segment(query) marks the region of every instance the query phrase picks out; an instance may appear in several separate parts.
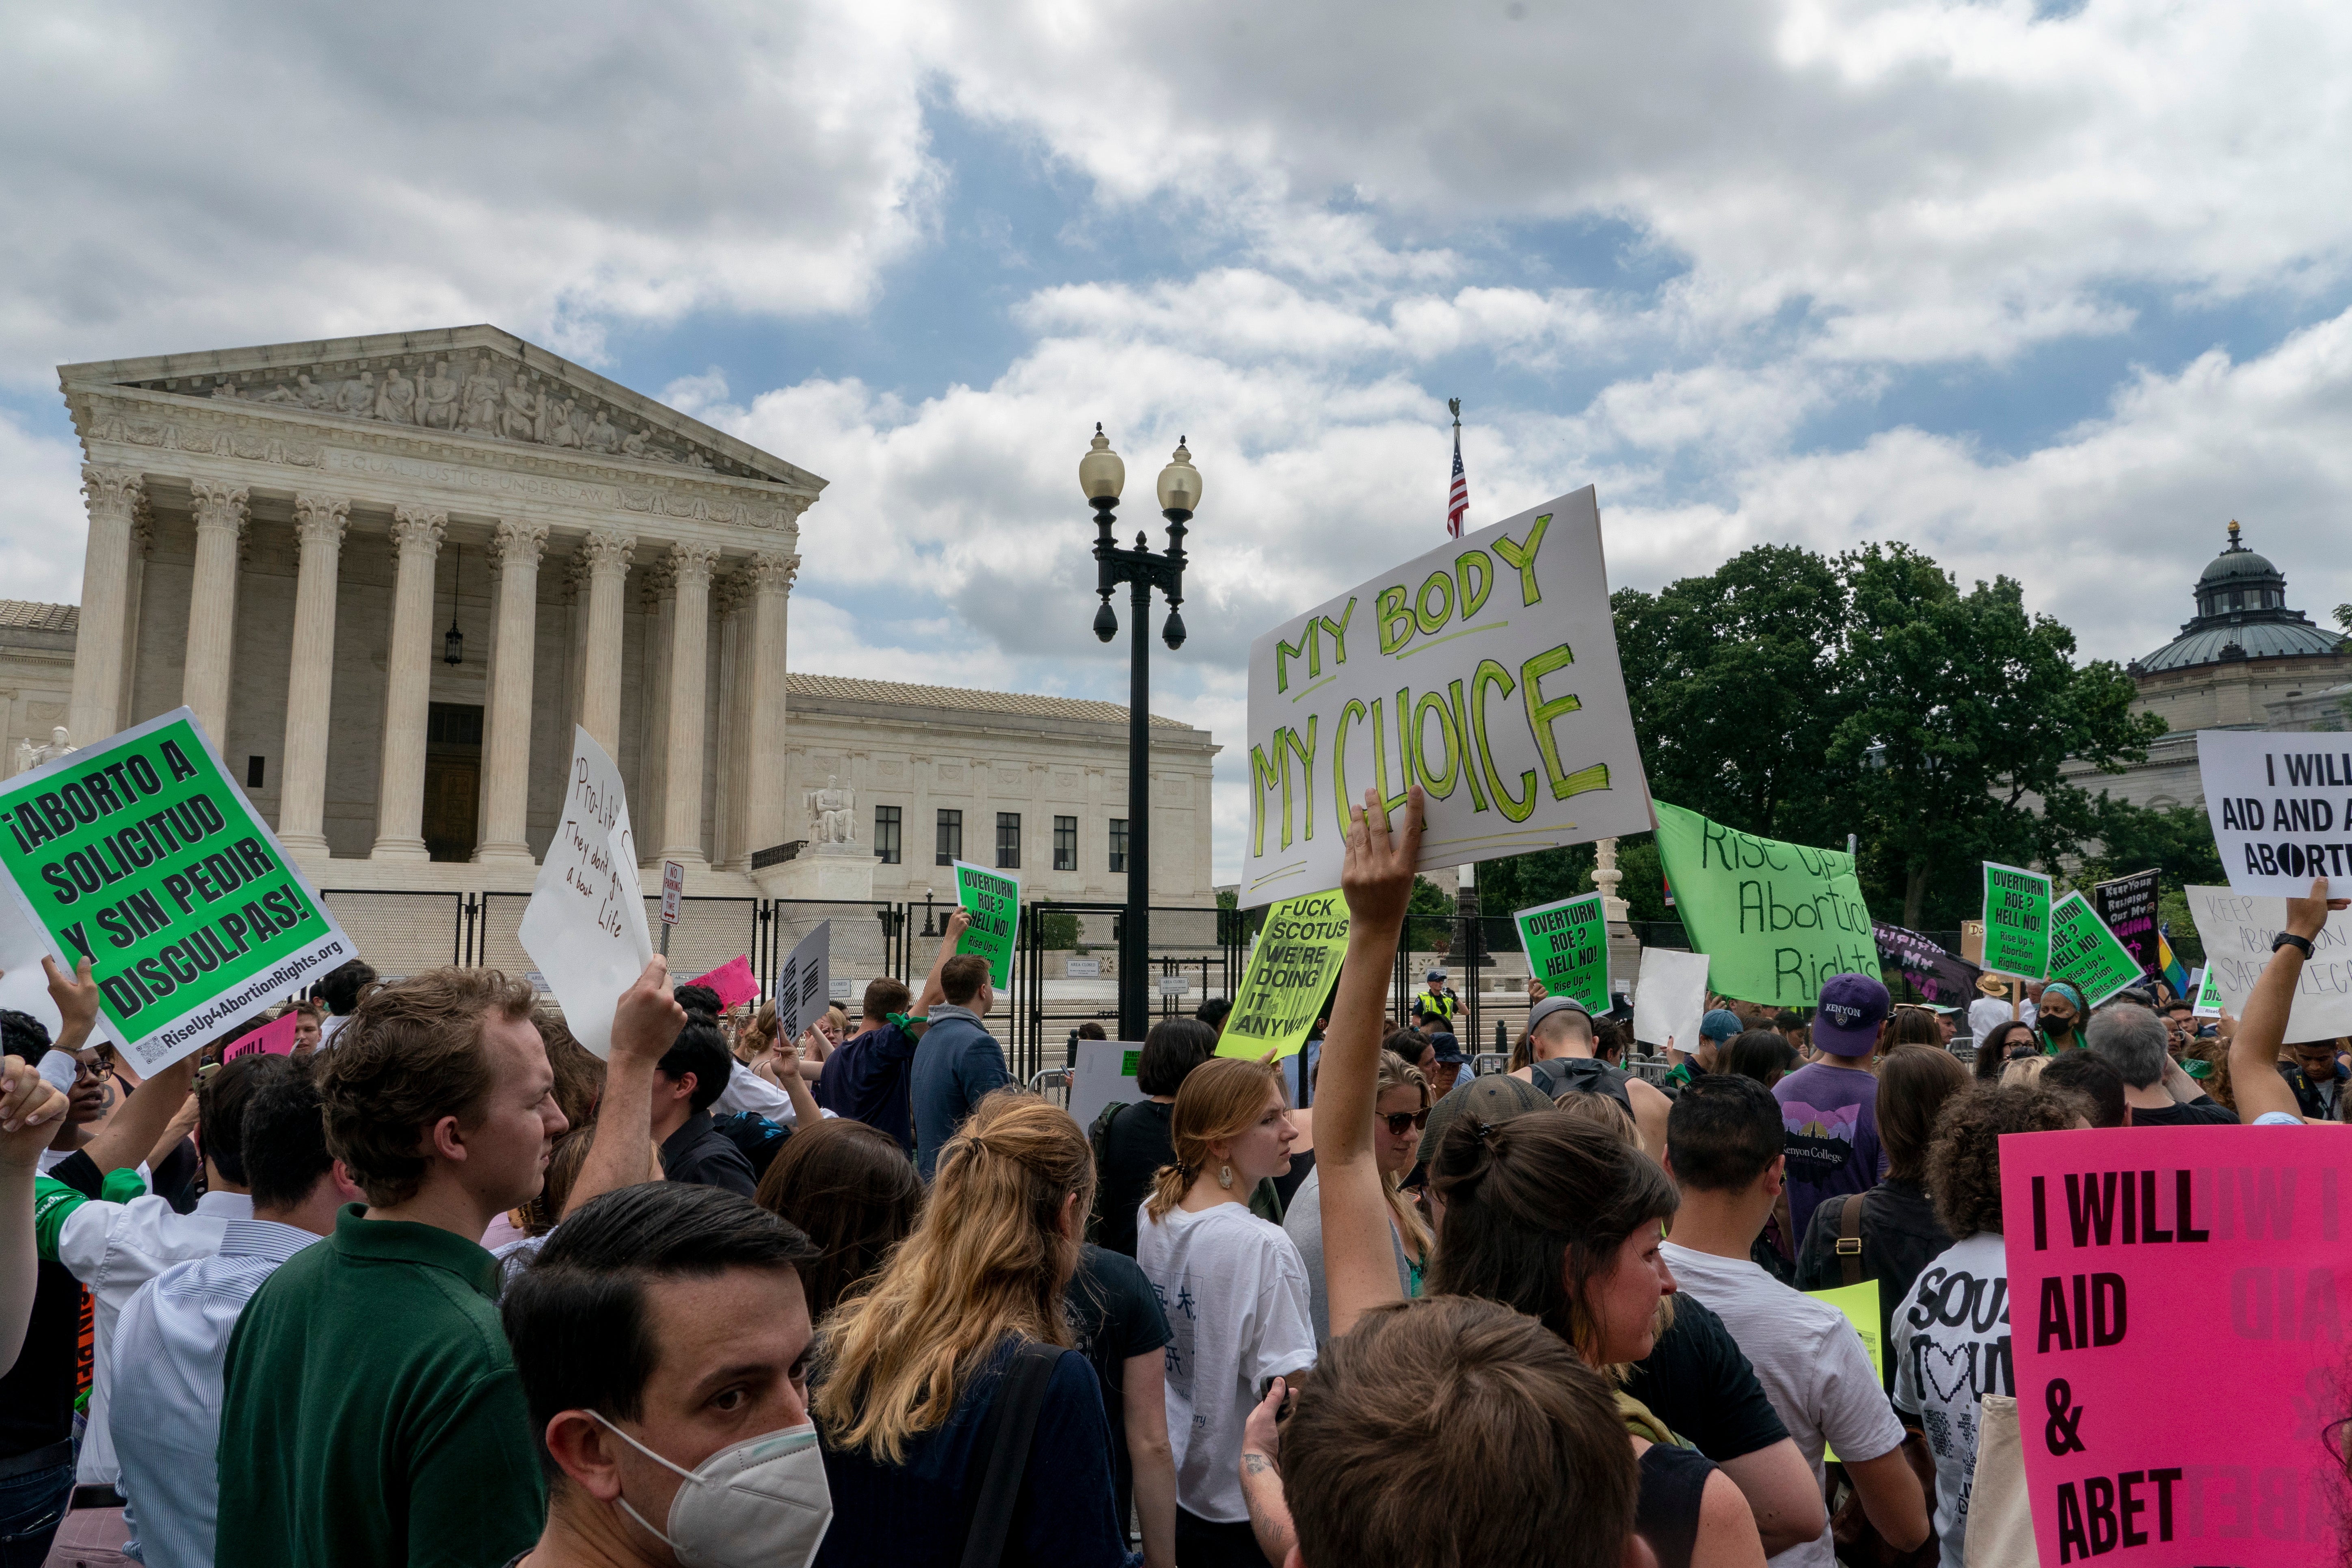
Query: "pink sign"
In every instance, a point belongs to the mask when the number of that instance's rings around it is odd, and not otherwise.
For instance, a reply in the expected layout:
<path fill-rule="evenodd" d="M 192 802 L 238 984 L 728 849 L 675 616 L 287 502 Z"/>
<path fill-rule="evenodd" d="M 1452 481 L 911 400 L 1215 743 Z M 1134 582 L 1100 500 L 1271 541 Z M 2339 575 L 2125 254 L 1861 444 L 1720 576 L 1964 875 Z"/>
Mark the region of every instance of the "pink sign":
<path fill-rule="evenodd" d="M 258 1053 L 286 1055 L 291 1052 L 296 1043 L 299 1016 L 289 1013 L 237 1039 L 224 1053 L 224 1060 L 232 1060 L 243 1056 Z"/>
<path fill-rule="evenodd" d="M 739 955 L 725 965 L 692 980 L 689 984 L 709 987 L 717 993 L 723 1007 L 730 1007 L 751 1001 L 759 994 L 759 987 L 747 956 Z"/>
<path fill-rule="evenodd" d="M 2003 1136 L 2000 1155 L 2013 1380 L 2040 1562 L 2058 1566 L 2114 1554 L 2116 1568 L 2338 1564 L 2352 1541 L 2352 1498 L 2341 1444 L 2352 1414 L 2352 1263 L 2342 1211 L 2352 1140 L 2340 1127 L 2206 1127 L 2069 1131 Z"/>

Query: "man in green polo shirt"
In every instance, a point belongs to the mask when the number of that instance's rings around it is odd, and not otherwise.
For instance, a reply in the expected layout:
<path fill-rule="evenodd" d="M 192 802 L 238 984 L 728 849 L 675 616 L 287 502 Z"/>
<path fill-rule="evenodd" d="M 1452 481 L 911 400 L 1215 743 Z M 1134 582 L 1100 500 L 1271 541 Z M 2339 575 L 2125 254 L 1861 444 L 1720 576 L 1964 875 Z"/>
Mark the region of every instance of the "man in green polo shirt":
<path fill-rule="evenodd" d="M 543 1523 L 544 1490 L 527 1404 L 494 1302 L 499 1271 L 478 1240 L 497 1215 L 538 1194 L 554 1141 L 567 1127 L 551 1095 L 552 1076 L 531 1016 L 532 988 L 492 971 L 434 970 L 371 994 L 318 1060 L 329 1144 L 370 1201 L 343 1208 L 328 1245 L 305 1249 L 278 1269 L 245 1309 L 228 1344 L 219 1448 L 218 1563 L 418 1568 L 499 1563 L 532 1546 Z M 659 958 L 623 998 L 614 1034 L 645 1033 L 666 1044 L 682 1020 Z"/>

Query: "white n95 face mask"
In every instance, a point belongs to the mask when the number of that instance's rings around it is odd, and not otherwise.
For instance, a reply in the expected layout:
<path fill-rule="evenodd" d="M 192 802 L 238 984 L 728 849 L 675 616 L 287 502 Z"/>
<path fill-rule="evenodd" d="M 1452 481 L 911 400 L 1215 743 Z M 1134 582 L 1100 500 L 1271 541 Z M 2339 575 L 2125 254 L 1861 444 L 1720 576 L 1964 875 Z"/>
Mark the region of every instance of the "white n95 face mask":
<path fill-rule="evenodd" d="M 829 1489 L 814 1426 L 807 1424 L 750 1438 L 718 1451 L 690 1472 L 652 1450 L 599 1414 L 587 1412 L 636 1449 L 683 1478 L 668 1511 L 667 1534 L 644 1518 L 623 1496 L 618 1502 L 631 1518 L 672 1548 L 683 1568 L 804 1568 L 813 1559 L 834 1517 Z"/>

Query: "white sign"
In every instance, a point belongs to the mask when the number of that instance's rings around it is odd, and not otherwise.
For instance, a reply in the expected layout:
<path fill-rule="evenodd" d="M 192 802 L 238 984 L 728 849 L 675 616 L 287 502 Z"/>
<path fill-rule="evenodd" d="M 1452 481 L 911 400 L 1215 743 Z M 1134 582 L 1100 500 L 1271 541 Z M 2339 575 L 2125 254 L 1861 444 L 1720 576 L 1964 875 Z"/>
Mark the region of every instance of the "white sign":
<path fill-rule="evenodd" d="M 2204 987 L 2231 1016 L 2243 1016 L 2247 998 L 2272 955 L 2271 942 L 2284 927 L 2284 900 L 2242 896 L 2232 889 L 2190 886 L 2183 890 L 2209 960 Z M 2352 1034 L 2352 911 L 2333 911 L 2314 944 L 2313 955 L 2305 963 L 2290 1011 L 2286 1038 L 2290 1042 L 2336 1037 Z"/>
<path fill-rule="evenodd" d="M 1137 1042 L 1100 1041 L 1078 1040 L 1066 1110 L 1082 1130 L 1090 1130 L 1094 1121 L 1112 1101 L 1133 1103 L 1143 1099 L 1136 1079 L 1136 1066 L 1142 1047 Z"/>
<path fill-rule="evenodd" d="M 660 919 L 666 924 L 673 926 L 679 921 L 686 868 L 680 862 L 665 859 L 661 889 Z"/>
<path fill-rule="evenodd" d="M 1251 811 L 1240 903 L 1247 908 L 1339 886 L 1349 805 L 1373 785 L 1394 810 L 1418 781 L 1430 800 L 1419 868 L 1424 870 L 1647 830 L 1654 825 L 1616 647 L 1594 491 L 1588 487 L 1423 554 L 1290 620 L 1252 644 L 1247 739 Z"/>
<path fill-rule="evenodd" d="M 1101 974 L 1101 960 L 1097 958 L 1073 958 L 1066 961 L 1066 973 L 1068 978 L 1099 978 Z"/>
<path fill-rule="evenodd" d="M 577 727 L 560 824 L 536 875 L 533 892 L 519 927 L 519 940 L 560 1003 L 573 1037 L 601 1060 L 609 1057 L 612 1024 L 618 999 L 654 957 L 624 785 L 612 760 L 584 729 Z"/>
<path fill-rule="evenodd" d="M 826 1010 L 830 998 L 829 968 L 830 919 L 819 922 L 793 949 L 779 973 L 774 998 L 782 1039 L 796 1042 Z"/>
<path fill-rule="evenodd" d="M 1158 977 L 1158 991 L 1165 994 L 1185 994 L 1191 991 L 1191 984 L 1189 977 L 1180 974 L 1163 974 Z"/>
<path fill-rule="evenodd" d="M 2200 731 L 2198 736 L 2200 773 L 2215 839 L 2231 889 L 2241 894 L 2282 898 L 2307 896 L 2313 878 L 2338 879 L 2337 888 L 2352 888 L 2352 751 L 2326 733 L 2274 733 L 2232 731 Z"/>
<path fill-rule="evenodd" d="M 1637 1041 L 1663 1047 L 1671 1040 L 1678 1051 L 1695 1051 L 1706 1009 L 1708 965 L 1706 954 L 1654 948 L 1641 952 L 1634 994 L 1634 1031 Z"/>
<path fill-rule="evenodd" d="M 856 994 L 854 978 L 833 978 L 827 982 L 826 994 L 830 1001 L 844 1002 L 854 1000 Z"/>

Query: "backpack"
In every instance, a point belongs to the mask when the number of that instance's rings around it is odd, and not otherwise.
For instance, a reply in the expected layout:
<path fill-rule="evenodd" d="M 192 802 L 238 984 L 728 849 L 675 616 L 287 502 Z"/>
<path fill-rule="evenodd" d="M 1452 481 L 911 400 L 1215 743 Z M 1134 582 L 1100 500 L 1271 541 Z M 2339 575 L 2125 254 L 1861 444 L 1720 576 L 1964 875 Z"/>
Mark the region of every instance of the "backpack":
<path fill-rule="evenodd" d="M 1531 1077 L 1534 1086 L 1549 1100 L 1570 1089 L 1600 1093 L 1613 1100 L 1631 1115 L 1632 1108 L 1623 1076 L 1597 1059 L 1590 1058 L 1557 1058 L 1533 1064 Z"/>
<path fill-rule="evenodd" d="M 1114 1101 L 1105 1107 L 1090 1125 L 1087 1135 L 1097 1179 L 1085 1228 L 1083 1240 L 1088 1243 L 1099 1244 L 1099 1234 L 1105 1219 L 1105 1190 L 1098 1174 L 1106 1168 L 1109 1131 L 1118 1115 L 1129 1107 L 1129 1102 Z"/>
<path fill-rule="evenodd" d="M 712 1119 L 717 1130 L 744 1153 L 751 1167 L 755 1183 L 761 1178 L 782 1150 L 792 1131 L 755 1112 L 747 1110 Z"/>

